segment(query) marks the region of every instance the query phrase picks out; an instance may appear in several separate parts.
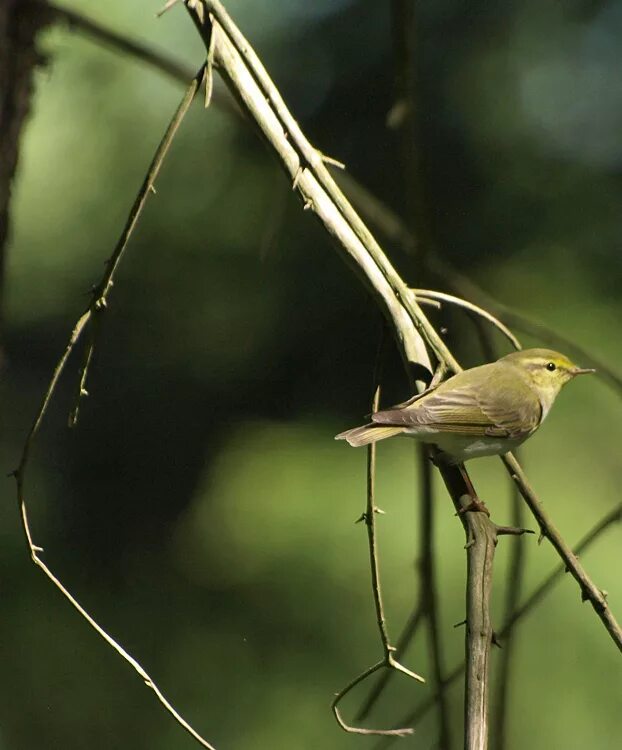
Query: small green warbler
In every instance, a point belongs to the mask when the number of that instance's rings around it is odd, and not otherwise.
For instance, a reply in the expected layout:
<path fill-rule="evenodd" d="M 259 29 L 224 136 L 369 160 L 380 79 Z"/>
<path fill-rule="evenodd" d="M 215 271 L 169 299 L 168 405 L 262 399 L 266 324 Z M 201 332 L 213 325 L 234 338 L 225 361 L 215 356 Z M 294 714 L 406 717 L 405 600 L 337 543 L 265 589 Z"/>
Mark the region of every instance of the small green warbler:
<path fill-rule="evenodd" d="M 545 418 L 562 387 L 577 375 L 591 373 L 595 370 L 576 367 L 565 355 L 546 349 L 530 349 L 512 353 L 494 362 L 463 371 L 403 403 L 392 408 L 373 413 L 371 423 L 348 430 L 336 436 L 356 447 L 397 435 L 407 435 L 436 446 L 440 452 L 439 458 L 452 466 L 476 457 L 503 454 L 516 448 L 535 432 Z"/>

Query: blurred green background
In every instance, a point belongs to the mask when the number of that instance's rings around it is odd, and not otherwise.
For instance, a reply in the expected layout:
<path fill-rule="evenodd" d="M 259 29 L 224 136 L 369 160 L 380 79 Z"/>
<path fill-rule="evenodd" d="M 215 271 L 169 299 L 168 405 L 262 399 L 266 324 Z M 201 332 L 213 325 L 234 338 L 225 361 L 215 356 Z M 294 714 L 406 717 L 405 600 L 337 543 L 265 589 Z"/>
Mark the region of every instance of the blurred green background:
<path fill-rule="evenodd" d="M 182 127 L 116 280 L 79 428 L 65 429 L 80 360 L 72 359 L 33 458 L 28 485 L 35 541 L 45 547 L 44 558 L 95 617 L 137 657 L 180 711 L 221 750 L 248 748 L 369 748 L 375 740 L 343 734 L 328 709 L 333 693 L 380 656 L 370 589 L 364 526 L 353 524 L 364 507 L 365 455 L 331 439 L 369 411 L 371 376 L 381 325 L 378 310 L 313 218 L 302 211 L 287 181 L 253 131 L 220 109 L 195 106 Z M 427 220 L 439 251 L 495 298 L 554 327 L 620 370 L 621 240 L 622 95 L 619 73 L 622 3 L 597 1 L 441 2 L 416 4 L 419 143 Z M 7 287 L 2 446 L 5 470 L 12 469 L 51 369 L 117 237 L 152 154 L 182 91 L 156 71 L 61 28 L 50 28 L 39 40 L 50 61 L 39 73 L 15 186 Z M 27 560 L 10 480 L 4 480 L 0 553 L 2 574 L 0 748 L 142 748 L 176 750 L 194 746 L 135 676 L 85 625 Z M 389 3 L 349 0 L 234 1 L 225 4 L 259 52 L 310 139 L 399 213 L 404 211 L 400 150 L 385 118 L 394 100 Z M 509 748 L 614 748 L 622 735 L 622 672 L 616 647 L 568 577 L 521 625 L 510 696 Z M 568 387 L 543 429 L 523 451 L 530 478 L 568 542 L 574 543 L 620 499 L 620 398 L 594 379 Z M 411 443 L 394 440 L 378 450 L 381 560 L 390 633 L 396 636 L 416 597 L 416 464 Z M 156 21 L 157 2 L 69 1 L 65 4 L 199 68 L 203 45 L 181 6 Z M 462 657 L 464 577 L 463 531 L 440 484 L 436 502 L 441 628 L 448 668 Z M 581 559 L 622 617 L 621 529 L 615 527 Z M 499 545 L 494 606 L 500 618 L 508 550 L 517 543 L 528 548 L 527 585 L 532 587 L 558 562 L 550 547 L 531 538 L 503 540 Z M 500 524 L 509 522 L 509 492 L 500 461 L 485 458 L 473 466 L 474 481 Z M 429 694 L 429 688 L 397 678 L 370 723 L 386 727 Z M 465 365 L 483 359 L 473 325 L 454 314 L 435 316 Z M 412 286 L 440 285 L 390 242 L 385 249 Z M 409 395 L 397 355 L 387 363 L 387 402 Z M 400 747 L 435 748 L 437 723 L 431 714 Z M 404 660 L 417 672 L 430 674 L 422 635 Z M 461 689 L 452 690 L 454 747 L 461 746 Z M 353 715 L 364 688 L 343 703 L 346 718 Z"/>

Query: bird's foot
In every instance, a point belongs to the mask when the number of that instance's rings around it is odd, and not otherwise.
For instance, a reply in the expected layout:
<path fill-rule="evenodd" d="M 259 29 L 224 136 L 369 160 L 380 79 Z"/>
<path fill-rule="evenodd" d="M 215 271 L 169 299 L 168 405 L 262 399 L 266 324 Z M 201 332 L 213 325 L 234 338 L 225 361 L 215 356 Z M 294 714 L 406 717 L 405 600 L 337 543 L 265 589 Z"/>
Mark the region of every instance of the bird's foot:
<path fill-rule="evenodd" d="M 462 515 L 468 512 L 481 512 L 485 514 L 490 517 L 490 513 L 487 507 L 484 502 L 480 500 L 477 496 L 470 496 L 469 501 L 466 505 L 462 506 L 456 515 Z"/>

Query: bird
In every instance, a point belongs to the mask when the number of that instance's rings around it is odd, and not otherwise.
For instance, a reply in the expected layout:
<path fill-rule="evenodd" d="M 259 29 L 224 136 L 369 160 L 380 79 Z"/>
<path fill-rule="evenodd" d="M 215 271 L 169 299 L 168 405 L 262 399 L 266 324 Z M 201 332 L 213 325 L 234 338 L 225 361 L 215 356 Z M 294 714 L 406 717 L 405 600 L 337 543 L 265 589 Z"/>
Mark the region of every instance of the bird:
<path fill-rule="evenodd" d="M 460 465 L 473 458 L 503 454 L 516 448 L 531 436 L 543 422 L 564 385 L 579 375 L 593 373 L 595 369 L 578 367 L 566 356 L 550 349 L 534 348 L 510 353 L 496 361 L 461 371 L 403 403 L 372 414 L 370 423 L 339 433 L 335 439 L 347 441 L 351 446 L 358 447 L 399 435 L 412 437 L 436 448 L 435 461 L 450 465 Z"/>

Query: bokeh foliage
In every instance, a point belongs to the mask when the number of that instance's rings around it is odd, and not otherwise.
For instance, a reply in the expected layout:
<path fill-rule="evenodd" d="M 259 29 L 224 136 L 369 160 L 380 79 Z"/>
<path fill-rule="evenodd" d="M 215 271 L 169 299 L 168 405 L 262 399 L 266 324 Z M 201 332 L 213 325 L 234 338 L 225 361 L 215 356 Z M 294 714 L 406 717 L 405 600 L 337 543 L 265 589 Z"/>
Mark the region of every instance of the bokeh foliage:
<path fill-rule="evenodd" d="M 74 360 L 38 446 L 29 481 L 35 537 L 71 589 L 148 669 L 177 705 L 220 748 L 357 747 L 370 742 L 338 732 L 327 706 L 342 683 L 379 657 L 362 527 L 353 524 L 363 508 L 365 455 L 331 439 L 368 412 L 372 369 L 380 330 L 378 311 L 310 216 L 302 212 L 284 178 L 250 129 L 213 107 L 207 114 L 197 104 L 184 124 L 117 279 L 78 431 L 64 429 L 79 364 Z M 616 66 L 622 22 L 619 2 L 455 2 L 418 3 L 417 71 L 423 182 L 430 225 L 441 252 L 497 299 L 546 322 L 622 369 L 618 324 L 621 311 L 620 187 L 622 103 Z M 40 72 L 16 182 L 8 277 L 3 453 L 9 471 L 57 355 L 109 254 L 144 171 L 181 91 L 158 73 L 64 30 L 50 29 L 41 40 L 50 62 Z M 3 489 L 0 556 L 4 573 L 0 643 L 3 665 L 0 748 L 184 748 L 193 746 L 131 673 L 92 635 L 29 564 L 21 538 L 9 479 Z M 393 101 L 388 2 L 237 2 L 226 5 L 257 48 L 311 138 L 397 211 L 403 210 L 399 149 L 384 121 Z M 614 647 L 571 580 L 565 580 L 521 628 L 511 699 L 510 747 L 564 747 L 614 748 L 622 731 L 622 674 Z M 568 541 L 575 541 L 619 499 L 620 399 L 592 380 L 569 387 L 524 456 L 530 477 Z M 416 594 L 413 446 L 397 440 L 380 448 L 379 504 L 388 512 L 378 523 L 390 629 L 395 635 Z M 67 3 L 199 67 L 202 45 L 181 7 L 155 22 L 153 2 Z M 464 539 L 440 485 L 436 502 L 443 637 L 450 666 L 462 656 L 462 633 L 451 626 L 463 618 Z M 583 560 L 619 615 L 622 611 L 619 529 L 613 529 Z M 508 520 L 507 486 L 499 462 L 486 458 L 473 467 L 474 478 L 499 523 Z M 507 548 L 514 543 L 529 546 L 527 580 L 533 585 L 557 562 L 550 548 L 531 539 L 501 541 L 496 579 L 500 604 Z M 464 364 L 482 360 L 475 330 L 458 316 L 439 317 Z M 379 708 L 377 723 L 386 724 L 427 693 L 425 687 L 398 680 Z M 428 282 L 414 257 L 387 246 L 405 278 L 419 287 Z M 395 402 L 408 394 L 396 355 L 387 365 L 387 399 Z M 432 718 L 401 744 L 430 748 L 436 736 Z M 427 673 L 423 640 L 405 659 L 416 671 Z M 452 692 L 457 736 L 461 722 L 460 692 Z"/>

